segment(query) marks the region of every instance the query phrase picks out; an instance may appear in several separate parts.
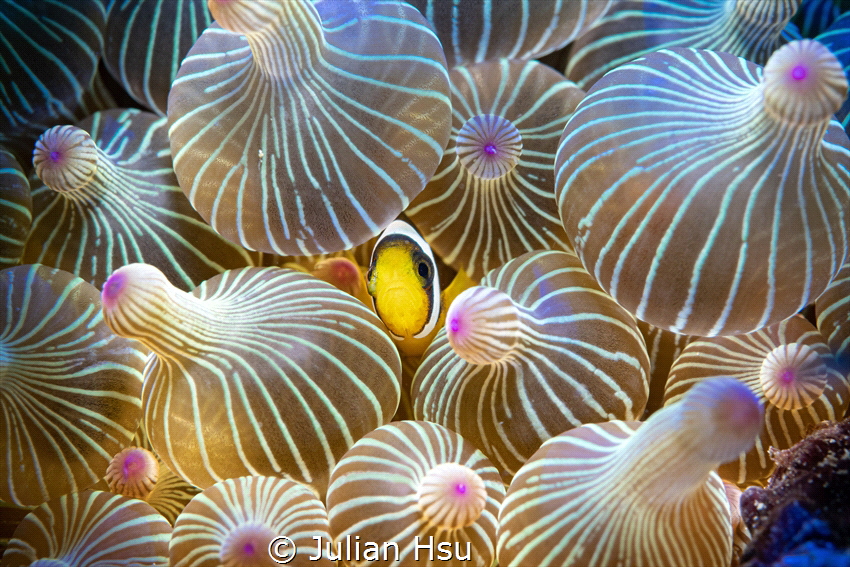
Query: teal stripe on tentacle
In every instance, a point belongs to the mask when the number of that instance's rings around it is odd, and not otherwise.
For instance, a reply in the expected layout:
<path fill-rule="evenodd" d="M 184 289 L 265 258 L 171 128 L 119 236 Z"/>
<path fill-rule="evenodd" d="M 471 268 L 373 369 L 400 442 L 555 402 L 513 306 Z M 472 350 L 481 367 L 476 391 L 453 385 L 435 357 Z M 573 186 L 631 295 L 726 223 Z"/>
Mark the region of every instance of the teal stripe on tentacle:
<path fill-rule="evenodd" d="M 508 481 L 541 442 L 566 429 L 588 422 L 608 420 L 620 416 L 635 420 L 643 411 L 648 390 L 649 363 L 643 340 L 633 318 L 602 292 L 571 252 L 541 251 L 522 255 L 486 275 L 481 284 L 458 295 L 447 312 L 445 328 L 435 337 L 414 377 L 412 389 L 414 416 L 450 427 L 481 448 Z"/>
<path fill-rule="evenodd" d="M 436 167 L 448 134 L 449 90 L 441 47 L 423 19 L 410 6 L 400 3 L 287 2 L 278 4 L 212 5 L 220 25 L 238 30 L 231 33 L 214 25 L 205 32 L 187 57 L 172 88 L 169 130 L 178 178 L 197 211 L 221 234 L 252 249 L 297 255 L 332 252 L 360 244 L 384 229 L 422 188 Z"/>
<path fill-rule="evenodd" d="M 412 0 L 412 4 L 423 14 L 433 26 L 444 48 L 450 68 L 503 58 L 523 60 L 537 59 L 566 45 L 590 27 L 613 3 L 607 0 L 557 0 L 545 3 L 528 0 L 509 2 L 490 0 L 472 3 L 438 0 Z"/>
<path fill-rule="evenodd" d="M 646 3 L 633 0 L 626 0 L 607 12 L 571 46 L 565 74 L 586 91 L 606 73 L 652 51 L 677 47 L 688 47 L 727 52 L 763 65 L 771 53 L 784 43 L 781 33 L 798 8 L 801 0 L 783 0 L 763 2 L 752 2 L 748 0 L 690 0 L 686 2 L 671 0 L 662 0 Z"/>
<path fill-rule="evenodd" d="M 453 110 L 451 137 L 438 170 L 423 191 L 412 202 L 405 212 L 435 251 L 450 266 L 463 270 L 474 279 L 479 279 L 490 270 L 528 251 L 542 249 L 569 249 L 570 245 L 563 231 L 554 202 L 554 181 L 552 169 L 557 142 L 572 112 L 584 94 L 561 75 L 539 63 L 500 59 L 453 69 L 450 74 Z"/>
<path fill-rule="evenodd" d="M 556 161 L 556 193 L 565 228 L 583 262 L 606 291 L 639 318 L 677 333 L 712 335 L 751 331 L 792 315 L 818 295 L 837 268 L 847 248 L 846 236 L 838 230 L 846 224 L 847 181 L 850 147 L 829 117 L 847 93 L 845 80 L 824 48 L 807 40 L 782 47 L 764 69 L 726 54 L 694 49 L 663 50 L 622 66 L 595 84 L 567 126 Z M 803 65 L 806 83 L 796 83 L 790 74 L 792 65 Z"/>
<path fill-rule="evenodd" d="M 138 499 L 96 490 L 85 490 L 64 495 L 41 505 L 25 517 L 12 536 L 3 559 L 13 565 L 37 563 L 56 565 L 83 565 L 100 562 L 111 564 L 160 565 L 168 564 L 171 527 L 163 516 L 148 504 Z"/>
<path fill-rule="evenodd" d="M 183 58 L 204 29 L 213 22 L 204 0 L 115 0 L 107 15 L 103 59 L 107 69 L 137 102 L 158 115 L 165 116 L 168 92 Z"/>
<path fill-rule="evenodd" d="M 140 343 L 114 336 L 104 324 L 98 292 L 92 285 L 69 273 L 39 265 L 25 265 L 0 271 L 0 297 L 6 314 L 0 322 L 0 350 L 4 365 L 0 401 L 1 418 L 9 437 L 3 441 L 6 448 L 0 468 L 3 478 L 0 488 L 3 501 L 32 506 L 65 493 L 84 489 L 101 479 L 110 458 L 130 441 L 141 417 L 141 382 L 147 351 Z"/>
<path fill-rule="evenodd" d="M 479 565 L 492 565 L 495 560 L 495 538 L 498 510 L 504 494 L 504 487 L 496 469 L 479 450 L 455 432 L 434 423 L 406 420 L 385 425 L 371 432 L 356 442 L 333 469 L 327 497 L 330 533 L 336 542 L 358 535 L 363 541 L 394 542 L 398 545 L 398 564 L 410 564 L 418 554 L 414 550 L 415 540 L 446 543 L 462 555 L 469 554 L 468 562 Z M 355 557 L 352 565 L 367 565 L 368 561 L 359 561 Z M 397 556 L 390 552 L 389 563 Z"/>
<path fill-rule="evenodd" d="M 99 104 L 114 104 L 110 97 L 102 98 L 103 89 L 96 71 L 105 27 L 105 5 L 97 0 L 84 0 L 70 3 L 53 0 L 46 0 L 35 3 L 6 3 L 0 15 L 0 65 L 4 70 L 4 83 L 0 91 L 0 142 L 24 164 L 31 158 L 32 144 L 45 129 L 58 124 L 74 123 L 100 108 Z"/>
<path fill-rule="evenodd" d="M 0 211 L 0 225 L 4 228 L 0 234 L 0 269 L 14 266 L 19 264 L 29 232 L 32 221 L 32 201 L 30 193 L 29 183 L 23 169 L 12 152 L 4 148 L 0 148 Z"/>
<path fill-rule="evenodd" d="M 136 337 L 156 353 L 147 370 L 143 395 L 146 425 L 152 446 L 170 469 L 198 486 L 209 486 L 224 479 L 249 474 L 286 475 L 311 485 L 319 493 L 323 493 L 333 463 L 363 434 L 389 420 L 396 408 L 400 393 L 398 352 L 368 307 L 347 294 L 307 274 L 282 268 L 250 268 L 231 270 L 203 283 L 191 295 L 171 286 L 161 272 L 149 265 L 135 264 L 115 271 L 103 291 L 106 319 L 117 334 Z"/>
<path fill-rule="evenodd" d="M 713 470 L 719 462 L 751 446 L 761 424 L 761 408 L 755 395 L 743 384 L 731 378 L 719 378 L 703 383 L 679 403 L 656 412 L 644 423 L 616 420 L 577 427 L 546 441 L 519 471 L 508 489 L 500 514 L 497 557 L 501 565 L 577 565 L 623 563 L 638 565 L 724 564 L 733 554 L 727 495 L 720 479 Z"/>
<path fill-rule="evenodd" d="M 77 126 L 56 127 L 43 134 L 36 156 L 37 165 L 33 178 L 34 221 L 24 255 L 25 261 L 49 264 L 73 272 L 99 287 L 116 268 L 135 262 L 147 262 L 158 266 L 177 280 L 184 289 L 191 289 L 202 281 L 226 269 L 250 265 L 254 260 L 247 251 L 222 239 L 196 213 L 178 186 L 172 169 L 165 129 L 165 119 L 143 111 L 115 109 L 96 113 Z"/>

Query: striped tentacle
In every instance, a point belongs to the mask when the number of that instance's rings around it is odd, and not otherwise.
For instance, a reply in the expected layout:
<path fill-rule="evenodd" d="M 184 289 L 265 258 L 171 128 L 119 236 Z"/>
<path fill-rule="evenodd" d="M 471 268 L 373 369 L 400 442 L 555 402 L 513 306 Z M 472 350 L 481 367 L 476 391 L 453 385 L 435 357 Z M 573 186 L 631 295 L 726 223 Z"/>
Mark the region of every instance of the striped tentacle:
<path fill-rule="evenodd" d="M 533 0 L 520 0 L 488 2 L 446 2 L 442 0 L 410 0 L 412 4 L 431 22 L 445 50 L 446 58 L 450 67 L 473 64 L 503 58 L 528 60 L 535 59 L 552 52 L 566 45 L 594 23 L 613 3 L 609 0 L 556 0 L 544 3 Z"/>
<path fill-rule="evenodd" d="M 55 497 L 92 486 L 101 478 L 111 457 L 130 442 L 141 416 L 142 371 L 148 351 L 138 342 L 115 336 L 104 323 L 98 291 L 91 285 L 69 273 L 37 265 L 24 265 L 0 271 L 0 438 L 2 442 L 0 465 L 0 499 L 20 505 L 34 506 Z"/>
<path fill-rule="evenodd" d="M 171 566 L 178 567 L 223 565 L 229 567 L 273 567 L 286 559 L 287 546 L 274 546 L 275 537 L 286 536 L 297 551 L 294 565 L 316 565 L 327 567 L 335 564 L 326 556 L 325 550 L 317 547 L 315 537 L 319 537 L 321 542 L 329 541 L 328 520 L 324 505 L 305 485 L 288 479 L 260 476 L 251 476 L 225 480 L 207 488 L 190 502 L 177 518 L 169 547 Z"/>
<path fill-rule="evenodd" d="M 662 406 L 665 387 L 671 367 L 686 345 L 692 340 L 691 336 L 678 334 L 658 328 L 639 320 L 637 324 L 645 341 L 650 361 L 651 372 L 649 387 L 649 396 L 644 414 L 644 418 Z"/>
<path fill-rule="evenodd" d="M 837 271 L 847 251 L 850 168 L 850 141 L 826 108 L 841 105 L 847 87 L 837 63 L 818 43 L 807 41 L 778 50 L 764 70 L 740 58 L 717 52 L 680 48 L 658 52 L 616 69 L 597 82 L 579 106 L 564 132 L 556 164 L 556 193 L 566 231 L 584 265 L 607 292 L 638 318 L 676 333 L 712 336 L 753 331 L 793 315 L 820 294 Z M 775 96 L 772 87 L 779 86 L 788 96 Z M 808 83 L 815 76 L 824 82 Z M 808 115 L 813 122 L 799 122 Z"/>
<path fill-rule="evenodd" d="M 2 560 L 3 564 L 12 567 L 42 564 L 46 567 L 76 567 L 86 565 L 132 565 L 142 567 L 154 567 L 168 564 L 168 546 L 172 528 L 159 513 L 143 501 L 107 492 L 88 490 L 68 494 L 44 503 L 24 518 L 15 531 Z"/>
<path fill-rule="evenodd" d="M 57 126 L 46 131 L 38 140 L 33 157 L 35 171 L 31 177 L 34 217 L 32 231 L 23 256 L 27 263 L 42 263 L 70 271 L 99 287 L 113 271 L 127 264 L 142 262 L 157 266 L 183 289 L 191 289 L 203 281 L 227 269 L 252 265 L 253 258 L 246 250 L 221 238 L 196 213 L 180 190 L 171 167 L 165 119 L 148 112 L 115 109 L 96 113 L 76 126 Z"/>
<path fill-rule="evenodd" d="M 625 0 L 620 2 L 577 39 L 570 49 L 570 54 L 565 74 L 581 88 L 587 90 L 607 72 L 653 51 L 678 47 L 700 48 L 730 53 L 759 64 L 764 64 L 772 53 L 783 43 L 781 33 L 798 8 L 801 0 L 768 0 L 755 2 L 747 0 L 655 0 L 651 2 Z"/>
<path fill-rule="evenodd" d="M 801 6 L 791 21 L 799 31 L 800 37 L 811 38 L 821 33 L 826 29 L 839 17 L 842 10 L 841 3 L 837 3 L 833 0 L 806 0 Z"/>
<path fill-rule="evenodd" d="M 440 257 L 448 264 L 478 280 L 489 271 L 526 252 L 541 249 L 569 249 L 570 245 L 559 218 L 554 198 L 554 161 L 559 139 L 568 120 L 584 93 L 560 74 L 537 62 L 500 59 L 453 69 L 450 74 L 453 112 L 451 136 L 437 172 L 426 187 L 405 212 Z"/>
<path fill-rule="evenodd" d="M 168 94 L 181 62 L 203 30 L 211 24 L 212 19 L 205 0 L 120 0 L 113 3 L 107 15 L 103 59 L 107 69 L 135 100 L 160 116 L 166 116 Z"/>
<path fill-rule="evenodd" d="M 547 439 L 573 426 L 613 419 L 637 419 L 643 411 L 647 398 L 649 363 L 643 340 L 632 317 L 600 290 L 572 252 L 548 251 L 524 254 L 492 272 L 455 307 L 453 303 L 446 327 L 435 337 L 415 375 L 412 390 L 415 418 L 437 422 L 455 431 L 481 449 L 508 480 L 522 463 Z M 514 310 L 506 309 L 505 294 L 510 298 Z M 456 353 L 450 341 L 461 346 Z M 466 349 L 477 346 L 474 353 Z"/>
<path fill-rule="evenodd" d="M 360 244 L 378 233 L 397 216 L 422 189 L 436 168 L 450 133 L 448 79 L 440 44 L 422 17 L 410 6 L 400 2 L 289 1 L 285 2 L 212 2 L 217 21 L 201 35 L 181 66 L 168 98 L 169 135 L 178 181 L 195 208 L 220 234 L 251 249 L 293 255 L 333 252 Z"/>
<path fill-rule="evenodd" d="M 674 403 L 696 384 L 715 376 L 732 376 L 747 385 L 762 401 L 765 408 L 764 425 L 758 440 L 752 449 L 723 464 L 719 469 L 719 475 L 742 486 L 768 478 L 775 466 L 768 453 L 769 448 L 786 449 L 807 435 L 809 429 L 824 420 L 840 420 L 850 403 L 850 381 L 835 368 L 829 348 L 816 328 L 800 315 L 787 320 L 752 333 L 734 336 L 699 339 L 688 344 L 671 369 L 664 397 L 665 405 Z"/>
<path fill-rule="evenodd" d="M 110 107 L 98 104 L 114 104 L 110 97 L 105 100 L 99 100 L 102 88 L 90 97 L 90 90 L 101 86 L 96 72 L 103 43 L 103 34 L 105 27 L 105 4 L 99 0 L 83 0 L 72 2 L 60 0 L 45 0 L 37 2 L 6 2 L 0 14 L 0 63 L 3 87 L 0 91 L 0 143 L 10 149 L 22 163 L 29 159 L 34 141 L 46 129 L 58 124 L 75 123 L 97 109 Z M 99 106 L 90 107 L 93 102 Z"/>
<path fill-rule="evenodd" d="M 845 263 L 825 291 L 815 302 L 818 329 L 822 333 L 836 358 L 839 370 L 845 374 L 850 373 L 850 264 Z"/>
<path fill-rule="evenodd" d="M 742 383 L 726 377 L 703 383 L 680 402 L 655 413 L 645 423 L 617 421 L 583 425 L 548 440 L 522 467 L 510 485 L 499 516 L 498 557 L 500 565 L 576 565 L 589 566 L 619 564 L 639 566 L 728 565 L 732 554 L 732 530 L 729 504 L 722 480 L 711 470 L 723 460 L 751 446 L 761 424 L 761 409 L 756 398 Z"/>
<path fill-rule="evenodd" d="M 816 37 L 817 41 L 823 44 L 832 52 L 842 65 L 845 76 L 850 80 L 850 13 L 844 13 L 837 18 L 825 31 Z M 836 113 L 836 117 L 842 124 L 846 132 L 850 135 L 850 97 L 846 97 L 843 103 Z"/>
<path fill-rule="evenodd" d="M 117 334 L 136 337 L 155 353 L 145 370 L 145 387 L 142 395 L 147 431 L 154 450 L 171 470 L 194 485 L 205 487 L 227 478 L 248 475 L 290 476 L 310 484 L 323 493 L 331 467 L 356 439 L 389 420 L 398 405 L 400 365 L 398 353 L 374 314 L 363 304 L 347 294 L 304 273 L 278 268 L 249 268 L 228 271 L 200 285 L 191 295 L 170 285 L 161 272 L 150 266 L 137 264 L 117 270 L 103 288 L 105 320 Z"/>
<path fill-rule="evenodd" d="M 348 561 L 346 565 L 473 565 L 488 567 L 494 563 L 495 551 L 496 518 L 504 493 L 504 486 L 497 470 L 480 451 L 459 435 L 439 425 L 423 421 L 404 421 L 390 423 L 364 436 L 343 457 L 333 471 L 328 492 L 328 511 L 332 536 L 337 545 L 349 536 L 359 536 L 362 541 L 395 542 L 398 548 L 377 556 L 377 562 L 362 556 L 358 560 Z M 435 548 L 441 543 L 449 545 L 453 555 L 456 548 L 458 557 L 439 559 L 425 551 L 415 549 L 416 544 L 425 545 L 433 538 Z"/>
<path fill-rule="evenodd" d="M 23 169 L 13 154 L 5 148 L 0 147 L 0 228 L 0 269 L 19 265 L 32 220 L 32 203 L 29 184 Z"/>

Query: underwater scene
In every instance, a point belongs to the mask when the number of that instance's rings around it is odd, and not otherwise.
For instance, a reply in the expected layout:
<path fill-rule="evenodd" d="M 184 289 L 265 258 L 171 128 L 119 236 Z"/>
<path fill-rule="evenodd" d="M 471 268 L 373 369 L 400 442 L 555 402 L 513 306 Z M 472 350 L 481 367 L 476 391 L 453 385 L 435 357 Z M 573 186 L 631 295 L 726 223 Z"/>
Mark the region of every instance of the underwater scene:
<path fill-rule="evenodd" d="M 0 0 L 0 566 L 70 567 L 438 566 L 850 567 L 850 0 Z"/>

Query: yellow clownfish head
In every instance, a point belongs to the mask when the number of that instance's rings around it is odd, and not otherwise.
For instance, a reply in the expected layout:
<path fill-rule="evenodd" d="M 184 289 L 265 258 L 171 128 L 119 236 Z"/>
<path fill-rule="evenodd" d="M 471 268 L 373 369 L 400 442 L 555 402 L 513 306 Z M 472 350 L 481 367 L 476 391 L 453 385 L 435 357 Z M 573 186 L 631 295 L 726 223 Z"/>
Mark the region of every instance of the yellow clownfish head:
<path fill-rule="evenodd" d="M 367 291 L 372 297 L 376 312 L 397 341 L 425 338 L 436 329 L 440 315 L 440 286 L 434 257 L 430 247 L 412 225 L 404 221 L 396 220 L 391 223 L 378 238 L 372 253 L 367 279 Z"/>

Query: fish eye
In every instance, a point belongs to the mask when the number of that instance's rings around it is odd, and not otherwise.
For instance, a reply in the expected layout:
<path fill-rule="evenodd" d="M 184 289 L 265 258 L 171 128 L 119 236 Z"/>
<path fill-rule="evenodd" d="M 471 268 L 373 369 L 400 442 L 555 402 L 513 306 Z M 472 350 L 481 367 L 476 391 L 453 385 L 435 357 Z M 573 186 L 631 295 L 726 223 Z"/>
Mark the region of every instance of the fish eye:
<path fill-rule="evenodd" d="M 423 261 L 420 261 L 417 268 L 419 276 L 426 280 L 430 279 L 430 269 L 427 263 Z"/>

